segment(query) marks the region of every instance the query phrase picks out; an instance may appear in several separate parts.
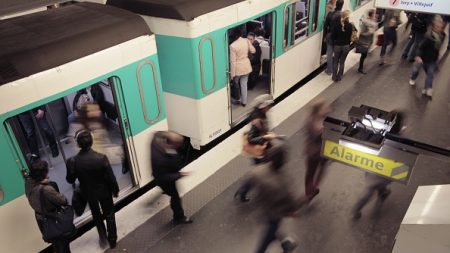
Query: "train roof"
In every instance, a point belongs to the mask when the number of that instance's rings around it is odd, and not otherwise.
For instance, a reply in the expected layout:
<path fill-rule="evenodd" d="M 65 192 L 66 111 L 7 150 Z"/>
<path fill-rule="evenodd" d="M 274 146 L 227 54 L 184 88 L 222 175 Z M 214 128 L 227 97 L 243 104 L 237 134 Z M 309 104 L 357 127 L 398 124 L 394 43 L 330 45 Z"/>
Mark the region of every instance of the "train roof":
<path fill-rule="evenodd" d="M 0 21 L 0 85 L 17 80 L 42 71 L 53 68 L 130 40 L 146 34 L 150 36 L 151 32 L 142 17 L 125 10 L 99 4 L 84 2 L 50 10 Z"/>
<path fill-rule="evenodd" d="M 219 9 L 224 8 L 237 3 L 245 1 L 246 0 L 108 0 L 107 4 L 119 7 L 125 9 L 144 15 L 163 18 L 181 20 L 186 21 L 190 21 L 200 16 Z"/>

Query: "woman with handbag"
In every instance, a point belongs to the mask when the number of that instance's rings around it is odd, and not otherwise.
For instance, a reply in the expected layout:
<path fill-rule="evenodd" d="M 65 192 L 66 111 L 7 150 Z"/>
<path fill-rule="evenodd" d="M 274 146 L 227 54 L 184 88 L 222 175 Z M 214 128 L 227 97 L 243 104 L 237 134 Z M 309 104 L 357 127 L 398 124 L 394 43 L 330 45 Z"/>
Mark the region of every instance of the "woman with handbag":
<path fill-rule="evenodd" d="M 352 41 L 352 35 L 354 30 L 354 26 L 349 22 L 350 11 L 347 10 L 341 13 L 340 24 L 334 26 L 334 30 L 332 34 L 332 38 L 334 47 L 333 70 L 332 80 L 337 82 L 341 80 L 344 72 L 345 61 L 350 50 L 350 44 Z"/>
<path fill-rule="evenodd" d="M 70 253 L 70 245 L 69 247 L 70 240 L 75 228 L 73 225 L 73 212 L 72 217 L 68 214 L 70 220 L 65 224 L 69 231 L 55 231 L 60 234 L 56 239 L 48 239 L 48 237 L 55 237 L 48 234 L 48 224 L 51 220 L 47 217 L 55 216 L 58 211 L 68 204 L 65 196 L 58 191 L 57 186 L 54 182 L 49 181 L 48 174 L 48 166 L 47 161 L 39 160 L 34 162 L 31 166 L 29 174 L 25 178 L 25 189 L 26 195 L 31 207 L 34 209 L 37 222 L 42 234 L 43 234 L 44 241 L 52 243 L 54 252 L 59 253 Z"/>
<path fill-rule="evenodd" d="M 360 33 L 358 42 L 356 46 L 356 52 L 361 54 L 359 65 L 358 72 L 362 74 L 367 74 L 364 70 L 364 62 L 368 54 L 368 52 L 373 42 L 374 34 L 377 29 L 377 25 L 375 11 L 374 9 L 370 9 L 367 14 L 367 16 L 363 16 L 361 19 L 360 29 Z"/>

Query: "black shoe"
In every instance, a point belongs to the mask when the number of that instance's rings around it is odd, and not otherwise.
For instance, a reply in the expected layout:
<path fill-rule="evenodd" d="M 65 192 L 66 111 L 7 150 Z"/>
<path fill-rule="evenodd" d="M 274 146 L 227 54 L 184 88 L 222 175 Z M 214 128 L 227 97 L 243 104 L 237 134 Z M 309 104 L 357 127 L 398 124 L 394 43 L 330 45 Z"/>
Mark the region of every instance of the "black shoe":
<path fill-rule="evenodd" d="M 364 74 L 366 74 L 368 73 L 361 69 L 358 69 L 358 73 L 366 75 Z"/>
<path fill-rule="evenodd" d="M 52 157 L 57 157 L 59 155 L 59 151 L 58 148 L 54 147 L 55 148 L 51 148 Z"/>
<path fill-rule="evenodd" d="M 379 193 L 379 198 L 380 196 L 381 201 L 385 201 L 387 197 L 391 194 L 391 190 L 387 189 L 383 192 L 381 193 Z"/>
<path fill-rule="evenodd" d="M 108 240 L 106 239 L 100 239 L 99 242 L 100 247 L 103 249 L 107 248 L 108 244 Z"/>
<path fill-rule="evenodd" d="M 180 219 L 174 219 L 173 222 L 174 225 L 185 224 L 189 224 L 193 222 L 193 220 L 187 217 L 184 217 Z"/>
<path fill-rule="evenodd" d="M 110 248 L 112 249 L 116 248 L 117 242 L 116 240 L 108 240 Z"/>
<path fill-rule="evenodd" d="M 290 237 L 287 237 L 283 239 L 281 243 L 281 246 L 283 250 L 283 253 L 288 253 L 293 252 L 294 249 L 298 246 L 294 239 Z"/>
<path fill-rule="evenodd" d="M 234 196 L 234 199 L 238 199 L 242 202 L 245 203 L 243 202 L 248 202 L 250 201 L 250 197 L 249 199 L 246 195 L 242 195 L 239 191 L 237 191 Z"/>
<path fill-rule="evenodd" d="M 242 106 L 245 107 L 246 107 L 246 104 L 241 103 Z"/>
<path fill-rule="evenodd" d="M 362 214 L 361 211 L 355 211 L 353 214 L 353 220 L 357 220 L 361 218 Z"/>

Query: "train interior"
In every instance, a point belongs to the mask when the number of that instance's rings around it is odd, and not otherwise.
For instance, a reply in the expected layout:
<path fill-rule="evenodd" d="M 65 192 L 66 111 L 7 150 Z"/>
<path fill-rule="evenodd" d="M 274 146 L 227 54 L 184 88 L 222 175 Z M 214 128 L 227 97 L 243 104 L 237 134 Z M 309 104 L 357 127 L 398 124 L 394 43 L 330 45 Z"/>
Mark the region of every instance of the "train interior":
<path fill-rule="evenodd" d="M 253 99 L 262 94 L 271 94 L 272 50 L 273 41 L 272 38 L 272 20 L 274 17 L 274 13 L 268 13 L 238 26 L 232 27 L 228 32 L 229 36 L 232 29 L 240 29 L 243 37 L 248 37 L 249 33 L 255 34 L 256 38 L 253 44 L 256 50 L 256 54 L 249 54 L 249 57 L 252 64 L 252 72 L 249 76 L 248 83 L 247 105 L 245 107 L 236 101 L 241 95 L 240 89 L 238 84 L 234 84 L 233 81 L 230 81 L 230 91 L 229 96 L 231 107 L 231 119 L 232 123 L 236 123 L 244 119 L 251 110 L 251 106 Z M 229 40 L 229 45 L 233 42 Z"/>
<path fill-rule="evenodd" d="M 66 182 L 66 160 L 76 155 L 79 150 L 75 140 L 75 135 L 77 131 L 84 128 L 90 130 L 94 138 L 93 150 L 107 155 L 122 193 L 134 187 L 131 172 L 124 147 L 124 139 L 119 121 L 115 98 L 111 80 L 107 79 L 76 92 L 20 114 L 7 120 L 10 129 L 21 150 L 23 156 L 28 162 L 38 156 L 49 163 L 49 179 L 57 183 L 60 192 L 64 194 L 70 202 L 73 192 L 79 183 L 78 181 L 73 185 Z M 84 214 L 76 219 L 75 223 L 81 222 L 90 216 L 90 212 L 87 207 Z"/>

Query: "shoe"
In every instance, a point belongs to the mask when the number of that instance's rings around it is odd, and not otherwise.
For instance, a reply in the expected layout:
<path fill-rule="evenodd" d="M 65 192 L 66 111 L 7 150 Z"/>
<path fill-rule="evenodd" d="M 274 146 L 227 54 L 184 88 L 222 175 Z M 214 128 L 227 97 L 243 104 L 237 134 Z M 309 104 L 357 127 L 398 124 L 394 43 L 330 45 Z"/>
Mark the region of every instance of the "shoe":
<path fill-rule="evenodd" d="M 360 219 L 362 215 L 361 211 L 356 211 L 353 213 L 353 217 L 351 217 L 355 220 L 356 220 Z"/>
<path fill-rule="evenodd" d="M 324 73 L 328 75 L 332 75 L 332 72 L 324 71 Z"/>
<path fill-rule="evenodd" d="M 246 104 L 241 103 L 242 106 L 245 107 L 246 107 Z"/>
<path fill-rule="evenodd" d="M 320 190 L 317 188 L 316 188 L 313 193 L 312 195 L 308 196 L 308 200 L 309 198 L 308 202 L 310 202 L 319 194 Z"/>
<path fill-rule="evenodd" d="M 415 62 L 415 59 L 409 59 L 408 62 L 411 63 Z"/>
<path fill-rule="evenodd" d="M 379 194 L 380 199 L 383 201 L 385 201 L 387 197 L 391 194 L 391 190 L 387 189 L 383 192 L 384 193 Z"/>
<path fill-rule="evenodd" d="M 248 202 L 252 199 L 249 198 L 245 195 L 240 195 L 242 194 L 238 191 L 237 191 L 234 196 L 234 199 L 239 199 L 241 202 L 246 203 L 244 202 Z"/>
<path fill-rule="evenodd" d="M 430 88 L 426 90 L 426 95 L 430 97 L 432 97 L 432 89 Z"/>
<path fill-rule="evenodd" d="M 112 249 L 116 248 L 117 242 L 116 240 L 108 240 L 110 248 L 111 249 Z"/>
<path fill-rule="evenodd" d="M 297 244 L 293 238 L 288 236 L 289 237 L 285 237 L 281 242 L 281 246 L 283 250 L 283 253 L 288 253 L 293 252 L 294 249 L 297 248 L 298 245 Z"/>
<path fill-rule="evenodd" d="M 409 85 L 414 86 L 416 82 L 414 81 L 416 80 L 410 79 L 409 81 Z"/>
<path fill-rule="evenodd" d="M 184 224 L 188 224 L 193 223 L 193 220 L 187 217 L 184 217 L 180 219 L 174 219 L 173 222 L 174 225 Z"/>
<path fill-rule="evenodd" d="M 59 155 L 59 151 L 58 148 L 51 148 L 52 157 L 57 157 Z"/>
<path fill-rule="evenodd" d="M 386 62 L 383 60 L 379 62 L 379 66 L 383 66 Z"/>
<path fill-rule="evenodd" d="M 426 95 L 427 91 L 426 89 L 423 89 L 422 92 L 423 95 Z"/>
<path fill-rule="evenodd" d="M 366 75 L 364 74 L 366 74 L 368 73 L 361 69 L 358 69 L 358 73 Z"/>
<path fill-rule="evenodd" d="M 99 239 L 99 244 L 102 249 L 104 249 L 108 247 L 108 240 L 106 239 Z"/>

